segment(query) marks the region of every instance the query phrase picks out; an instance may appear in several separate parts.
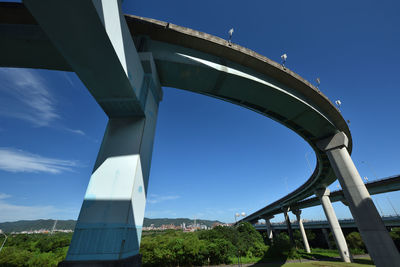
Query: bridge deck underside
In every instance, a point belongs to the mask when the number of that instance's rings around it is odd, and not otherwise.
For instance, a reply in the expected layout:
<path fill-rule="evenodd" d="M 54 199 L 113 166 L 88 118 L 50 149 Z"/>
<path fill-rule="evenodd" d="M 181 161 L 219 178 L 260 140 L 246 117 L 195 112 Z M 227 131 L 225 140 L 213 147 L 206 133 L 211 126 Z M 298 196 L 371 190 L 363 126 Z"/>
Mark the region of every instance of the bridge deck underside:
<path fill-rule="evenodd" d="M 336 180 L 331 167 L 325 154 L 316 148 L 317 141 L 341 131 L 346 133 L 350 141 L 349 148 L 351 152 L 351 136 L 347 125 L 341 115 L 325 96 L 296 74 L 274 62 L 258 54 L 237 45 L 229 46 L 225 40 L 189 29 L 153 20 L 130 16 L 126 18 L 139 52 L 152 52 L 159 76 L 162 85 L 191 91 L 215 97 L 247 108 L 271 118 L 296 132 L 314 149 L 317 159 L 317 166 L 311 177 L 298 189 L 268 206 L 258 211 L 246 219 L 250 221 L 258 218 L 262 215 L 279 213 L 282 206 L 289 206 L 313 194 L 316 189 L 330 184 Z M 67 71 L 72 71 L 68 64 L 54 47 L 23 5 L 0 3 L 0 67 L 14 67 L 37 68 Z M 110 88 L 109 91 L 102 92 L 103 99 L 107 97 L 112 98 L 118 88 Z"/>

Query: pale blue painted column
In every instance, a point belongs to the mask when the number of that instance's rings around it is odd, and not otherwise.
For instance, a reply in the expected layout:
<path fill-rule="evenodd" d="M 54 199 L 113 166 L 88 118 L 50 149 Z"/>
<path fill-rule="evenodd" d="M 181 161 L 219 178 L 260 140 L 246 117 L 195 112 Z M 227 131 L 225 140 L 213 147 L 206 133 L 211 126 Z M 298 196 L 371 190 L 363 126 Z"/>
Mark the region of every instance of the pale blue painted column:
<path fill-rule="evenodd" d="M 161 89 L 152 55 L 148 52 L 138 55 L 121 9 L 121 0 L 23 0 L 25 4 L 49 39 L 87 88 L 106 114 L 110 117 L 87 190 L 69 250 L 65 261 L 60 266 L 106 266 L 123 264 L 140 265 L 139 251 L 154 135 L 159 102 L 162 96 Z"/>
<path fill-rule="evenodd" d="M 140 265 L 139 249 L 143 223 L 151 159 L 159 102 L 162 96 L 161 88 L 159 84 L 153 59 L 151 53 L 141 53 L 140 56 L 146 72 L 143 90 L 147 92 L 142 98 L 145 109 L 145 116 L 126 117 L 116 117 L 109 120 L 86 193 L 72 240 L 66 259 L 60 266 L 77 266 L 96 263 L 96 266 L 104 266 L 104 264 L 127 262 L 132 266 Z"/>

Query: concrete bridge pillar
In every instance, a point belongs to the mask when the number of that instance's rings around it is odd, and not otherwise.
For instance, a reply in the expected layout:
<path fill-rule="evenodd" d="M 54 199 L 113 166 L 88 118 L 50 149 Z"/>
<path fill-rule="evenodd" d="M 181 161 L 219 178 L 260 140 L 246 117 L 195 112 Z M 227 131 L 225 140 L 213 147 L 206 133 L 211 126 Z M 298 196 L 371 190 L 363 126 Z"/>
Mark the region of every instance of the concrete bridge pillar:
<path fill-rule="evenodd" d="M 346 241 L 339 223 L 329 198 L 330 193 L 329 189 L 321 189 L 316 192 L 316 195 L 319 197 L 332 232 L 341 258 L 345 262 L 351 262 L 350 255 Z"/>
<path fill-rule="evenodd" d="M 35 0 L 24 0 L 24 3 L 49 39 L 72 69 L 78 76 L 107 115 L 109 120 L 85 196 L 66 259 L 58 266 L 139 266 L 141 262 L 139 251 L 153 143 L 159 103 L 162 93 L 153 58 L 151 53 L 138 53 L 135 47 L 121 8 L 122 0 L 91 0 L 69 1 Z"/>
<path fill-rule="evenodd" d="M 331 244 L 329 238 L 328 230 L 325 228 L 323 228 L 321 229 L 327 244 L 329 249 L 333 249 Z"/>
<path fill-rule="evenodd" d="M 274 218 L 274 216 L 267 216 L 263 217 L 265 220 L 267 231 L 267 236 L 271 243 L 272 241 L 273 243 L 273 234 L 272 227 L 270 221 L 270 219 Z"/>
<path fill-rule="evenodd" d="M 93 266 L 115 266 L 110 264 L 127 264 L 131 266 L 140 266 L 141 262 L 139 251 L 146 199 L 147 188 L 158 107 L 158 98 L 153 96 L 153 91 L 149 89 L 146 106 L 146 117 L 110 118 L 103 139 L 102 143 L 86 193 L 66 259 L 58 266 Z"/>
<path fill-rule="evenodd" d="M 303 222 L 300 216 L 301 214 L 301 210 L 297 209 L 291 211 L 293 212 L 291 213 L 295 214 L 299 225 L 300 232 L 301 232 L 304 245 L 306 252 L 309 253 L 311 252 L 310 249 L 307 237 L 303 224 Z"/>
<path fill-rule="evenodd" d="M 366 187 L 353 162 L 347 149 L 348 143 L 348 138 L 342 131 L 335 135 L 319 142 L 318 146 L 321 150 L 325 151 L 330 161 L 332 167 L 343 189 L 344 195 L 348 203 L 351 212 L 364 242 L 370 255 L 377 267 L 390 266 L 400 266 L 400 255 L 391 238 L 374 204 Z"/>
<path fill-rule="evenodd" d="M 288 211 L 291 209 L 288 207 L 283 207 L 282 209 L 284 213 L 284 216 L 286 223 L 289 236 L 291 245 L 293 248 L 295 245 L 295 243 L 293 235 L 293 231 L 291 225 L 290 219 L 288 215 Z"/>

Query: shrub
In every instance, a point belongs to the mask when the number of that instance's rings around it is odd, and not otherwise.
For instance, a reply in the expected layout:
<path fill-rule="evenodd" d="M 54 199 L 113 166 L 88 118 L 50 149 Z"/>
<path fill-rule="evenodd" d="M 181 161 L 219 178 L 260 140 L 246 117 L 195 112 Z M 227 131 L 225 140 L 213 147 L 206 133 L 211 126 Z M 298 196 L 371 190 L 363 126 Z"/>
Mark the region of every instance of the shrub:
<path fill-rule="evenodd" d="M 397 248 L 400 250 L 400 228 L 398 227 L 391 229 L 390 235 L 392 238 Z"/>
<path fill-rule="evenodd" d="M 291 246 L 290 242 L 289 237 L 286 233 L 283 232 L 278 235 L 274 237 L 273 243 L 271 247 L 267 250 L 266 257 L 269 258 L 281 258 L 286 256 L 287 257 L 291 250 Z"/>
<path fill-rule="evenodd" d="M 361 238 L 361 235 L 357 232 L 352 232 L 346 236 L 346 240 L 349 247 L 351 249 L 365 250 L 365 246 Z"/>

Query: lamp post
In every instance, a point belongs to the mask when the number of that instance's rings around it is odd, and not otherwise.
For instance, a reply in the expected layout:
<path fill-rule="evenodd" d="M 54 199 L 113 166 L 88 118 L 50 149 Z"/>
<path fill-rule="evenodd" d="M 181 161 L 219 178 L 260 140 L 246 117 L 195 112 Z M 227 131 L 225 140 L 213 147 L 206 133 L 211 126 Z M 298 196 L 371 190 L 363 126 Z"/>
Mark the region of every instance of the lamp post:
<path fill-rule="evenodd" d="M 238 213 L 235 213 L 234 217 L 235 219 L 235 225 L 237 222 L 237 218 L 241 216 L 244 217 L 246 216 L 246 213 L 244 212 L 240 213 L 242 214 Z M 239 246 L 238 248 L 238 266 L 242 266 L 241 264 L 241 260 Z"/>
<path fill-rule="evenodd" d="M 5 237 L 5 239 L 2 244 L 0 248 L 0 253 L 8 237 L 0 228 L 0 234 L 3 234 Z"/>

